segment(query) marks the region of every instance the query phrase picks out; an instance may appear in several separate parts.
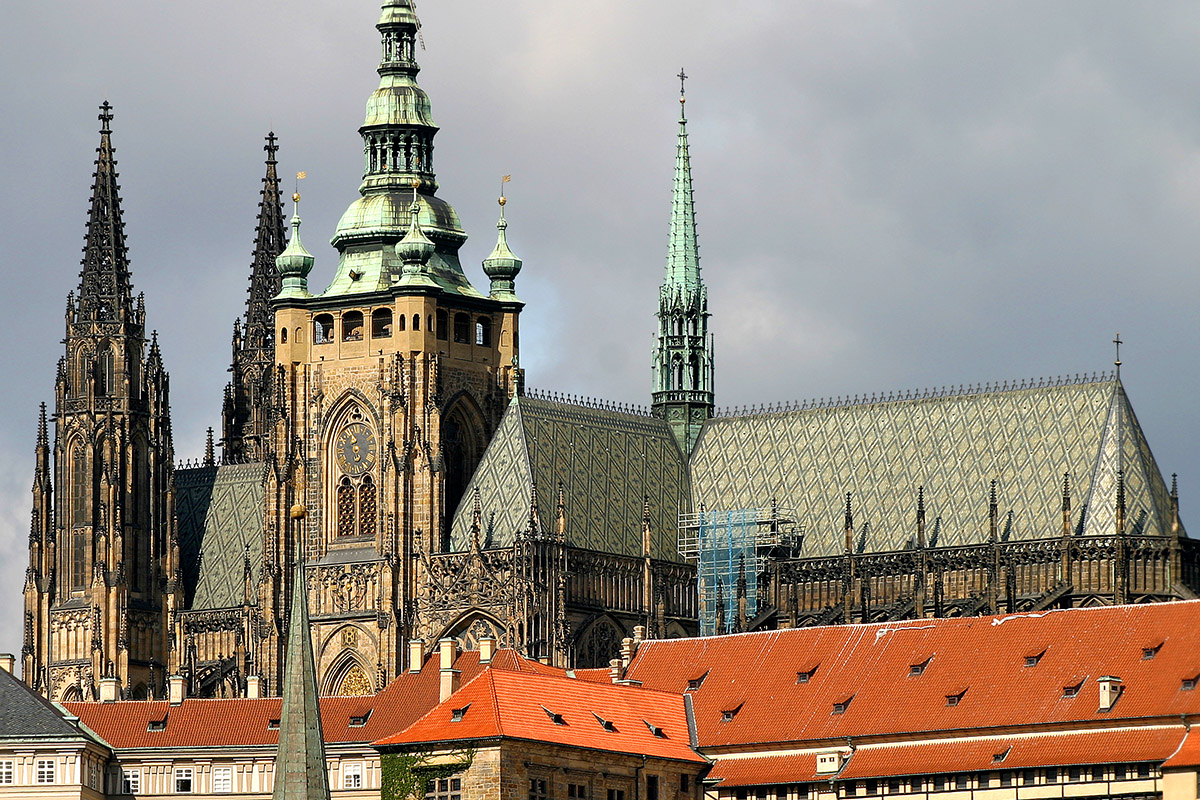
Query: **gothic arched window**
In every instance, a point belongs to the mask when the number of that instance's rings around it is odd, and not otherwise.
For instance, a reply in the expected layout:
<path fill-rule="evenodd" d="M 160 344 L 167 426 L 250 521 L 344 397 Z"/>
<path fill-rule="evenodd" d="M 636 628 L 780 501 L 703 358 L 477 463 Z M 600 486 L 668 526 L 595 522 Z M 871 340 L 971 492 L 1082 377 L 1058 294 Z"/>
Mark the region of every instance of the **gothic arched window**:
<path fill-rule="evenodd" d="M 481 317 L 477 320 L 476 327 L 476 345 L 490 347 L 492 336 L 492 320 L 488 317 Z"/>
<path fill-rule="evenodd" d="M 110 347 L 106 344 L 98 354 L 96 392 L 97 396 L 106 396 L 112 394 L 114 390 L 114 357 Z"/>
<path fill-rule="evenodd" d="M 387 338 L 392 336 L 392 321 L 393 317 L 391 309 L 385 308 L 373 310 L 371 317 L 372 321 L 372 338 Z"/>
<path fill-rule="evenodd" d="M 72 526 L 82 526 L 88 524 L 87 503 L 87 465 L 83 452 L 84 448 L 80 446 L 75 449 L 71 463 L 70 500 L 70 517 Z"/>
<path fill-rule="evenodd" d="M 340 481 L 337 491 L 337 534 L 340 537 L 356 535 L 355 502 L 355 493 L 349 477 L 344 476 Z"/>
<path fill-rule="evenodd" d="M 365 475 L 359 490 L 359 535 L 366 537 L 374 537 L 375 533 L 377 513 L 377 496 L 376 487 L 373 482 L 370 475 Z"/>
<path fill-rule="evenodd" d="M 437 309 L 435 316 L 436 323 L 435 327 L 436 337 L 439 340 L 448 340 L 448 315 L 445 310 Z"/>

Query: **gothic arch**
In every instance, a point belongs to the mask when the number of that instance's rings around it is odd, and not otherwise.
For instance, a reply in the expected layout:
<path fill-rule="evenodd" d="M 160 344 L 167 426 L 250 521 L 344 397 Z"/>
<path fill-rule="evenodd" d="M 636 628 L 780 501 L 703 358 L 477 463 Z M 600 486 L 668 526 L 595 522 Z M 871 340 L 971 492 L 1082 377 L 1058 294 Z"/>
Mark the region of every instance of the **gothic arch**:
<path fill-rule="evenodd" d="M 618 621 L 610 615 L 604 614 L 598 616 L 589 624 L 582 628 L 575 645 L 575 668 L 584 668 L 607 667 L 611 659 L 619 657 L 621 640 L 629 635 Z"/>
<path fill-rule="evenodd" d="M 479 641 L 485 636 L 490 635 L 496 640 L 498 647 L 512 647 L 512 642 L 507 627 L 498 617 L 475 608 L 464 613 L 444 628 L 435 641 L 445 638 L 457 639 L 462 650 L 479 650 Z"/>
<path fill-rule="evenodd" d="M 70 684 L 63 689 L 57 701 L 62 703 L 71 702 L 79 702 L 83 700 L 80 688 L 77 684 Z"/>
<path fill-rule="evenodd" d="M 327 672 L 322 682 L 321 695 L 356 696 L 372 694 L 377 690 L 370 667 L 366 665 L 360 654 L 350 649 L 345 649 L 337 657 Z"/>
<path fill-rule="evenodd" d="M 689 635 L 680 623 L 676 621 L 671 621 L 666 625 L 665 634 L 666 639 L 688 638 Z"/>
<path fill-rule="evenodd" d="M 325 479 L 323 483 L 324 508 L 329 511 L 324 516 L 325 537 L 327 542 L 349 537 L 373 538 L 379 528 L 378 521 L 379 510 L 382 506 L 378 494 L 381 481 L 379 476 L 382 463 L 381 424 L 376 407 L 359 391 L 351 389 L 343 393 L 332 406 L 326 420 L 322 434 Z M 339 438 L 347 429 L 366 427 L 375 449 L 370 464 L 362 471 L 345 471 L 338 460 Z"/>
<path fill-rule="evenodd" d="M 452 519 L 465 493 L 469 481 L 482 458 L 488 439 L 488 431 L 484 415 L 473 397 L 463 390 L 450 399 L 441 416 L 441 462 L 443 469 L 443 518 L 448 521 Z M 442 526 L 448 538 L 449 524 Z M 443 543 L 443 550 L 448 549 L 448 541 Z"/>

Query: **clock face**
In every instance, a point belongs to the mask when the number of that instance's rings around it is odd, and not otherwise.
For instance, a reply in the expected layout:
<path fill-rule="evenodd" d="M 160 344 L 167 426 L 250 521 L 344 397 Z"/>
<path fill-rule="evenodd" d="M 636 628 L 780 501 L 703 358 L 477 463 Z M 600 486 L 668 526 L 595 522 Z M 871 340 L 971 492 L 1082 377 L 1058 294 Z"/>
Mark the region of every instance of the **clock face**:
<path fill-rule="evenodd" d="M 339 466 L 344 473 L 353 476 L 361 475 L 373 467 L 375 463 L 377 452 L 375 439 L 369 427 L 362 423 L 351 423 L 339 435 L 335 444 L 335 455 Z"/>

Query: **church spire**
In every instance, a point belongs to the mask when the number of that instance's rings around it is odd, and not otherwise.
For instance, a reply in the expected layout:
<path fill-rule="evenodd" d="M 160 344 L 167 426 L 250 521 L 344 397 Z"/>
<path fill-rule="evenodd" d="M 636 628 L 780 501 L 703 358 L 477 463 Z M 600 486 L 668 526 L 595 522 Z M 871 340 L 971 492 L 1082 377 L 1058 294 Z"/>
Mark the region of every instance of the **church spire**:
<path fill-rule="evenodd" d="M 284 668 L 281 685 L 282 702 L 273 794 L 274 800 L 326 800 L 330 798 L 307 604 L 307 595 L 303 561 L 298 561 L 295 568 Z"/>
<path fill-rule="evenodd" d="M 669 244 L 665 278 L 660 290 L 659 328 L 654 356 L 652 410 L 655 415 L 667 420 L 685 456 L 691 452 L 704 421 L 711 417 L 714 403 L 712 343 L 708 333 L 707 288 L 701 280 L 686 118 L 685 73 L 681 70 L 680 116 L 671 212 Z"/>
<path fill-rule="evenodd" d="M 276 157 L 279 147 L 273 130 L 265 137 L 266 169 L 262 184 L 244 326 L 245 346 L 254 348 L 273 347 L 274 316 L 269 301 L 279 293 L 282 284 L 274 261 L 286 246 L 286 230 Z"/>
<path fill-rule="evenodd" d="M 89 212 L 78 302 L 80 320 L 105 321 L 128 318 L 133 309 L 128 256 L 119 198 L 118 176 L 111 138 L 112 107 L 107 100 L 100 106 L 100 142 L 97 153 L 92 194 Z"/>

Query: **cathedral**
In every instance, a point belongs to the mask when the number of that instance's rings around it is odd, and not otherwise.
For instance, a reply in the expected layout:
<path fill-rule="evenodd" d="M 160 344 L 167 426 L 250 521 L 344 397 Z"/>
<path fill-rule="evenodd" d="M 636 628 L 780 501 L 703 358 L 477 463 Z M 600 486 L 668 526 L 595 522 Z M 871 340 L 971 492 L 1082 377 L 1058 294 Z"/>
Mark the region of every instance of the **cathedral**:
<path fill-rule="evenodd" d="M 316 261 L 301 242 L 300 195 L 288 224 L 273 133 L 268 140 L 246 315 L 235 324 L 220 435 L 196 465 L 177 465 L 171 437 L 168 358 L 145 328 L 145 301 L 131 286 L 114 156 L 111 106 L 104 103 L 79 288 L 67 298 L 65 350 L 58 364 L 52 415 L 43 407 L 38 425 L 22 657 L 24 681 L 55 700 L 95 699 L 104 680 L 129 698 L 164 697 L 170 678 L 183 678 L 197 697 L 280 695 L 291 597 L 306 597 L 319 690 L 326 695 L 373 694 L 448 639 L 472 649 L 488 639 L 550 665 L 606 667 L 630 637 L 658 639 L 832 623 L 982 614 L 1196 597 L 1200 560 L 1180 521 L 1177 492 L 1164 481 L 1116 373 L 718 412 L 714 404 L 715 364 L 696 233 L 685 99 L 681 94 L 666 270 L 660 291 L 649 410 L 526 390 L 520 360 L 518 276 L 523 263 L 509 247 L 502 197 L 494 249 L 483 262 L 487 291 L 471 286 L 458 257 L 466 236 L 453 207 L 438 194 L 431 103 L 416 81 L 418 21 L 410 0 L 386 0 L 377 26 L 381 39 L 380 85 L 367 101 L 360 191 L 331 238 L 339 261 L 325 289 L 309 282 Z"/>

